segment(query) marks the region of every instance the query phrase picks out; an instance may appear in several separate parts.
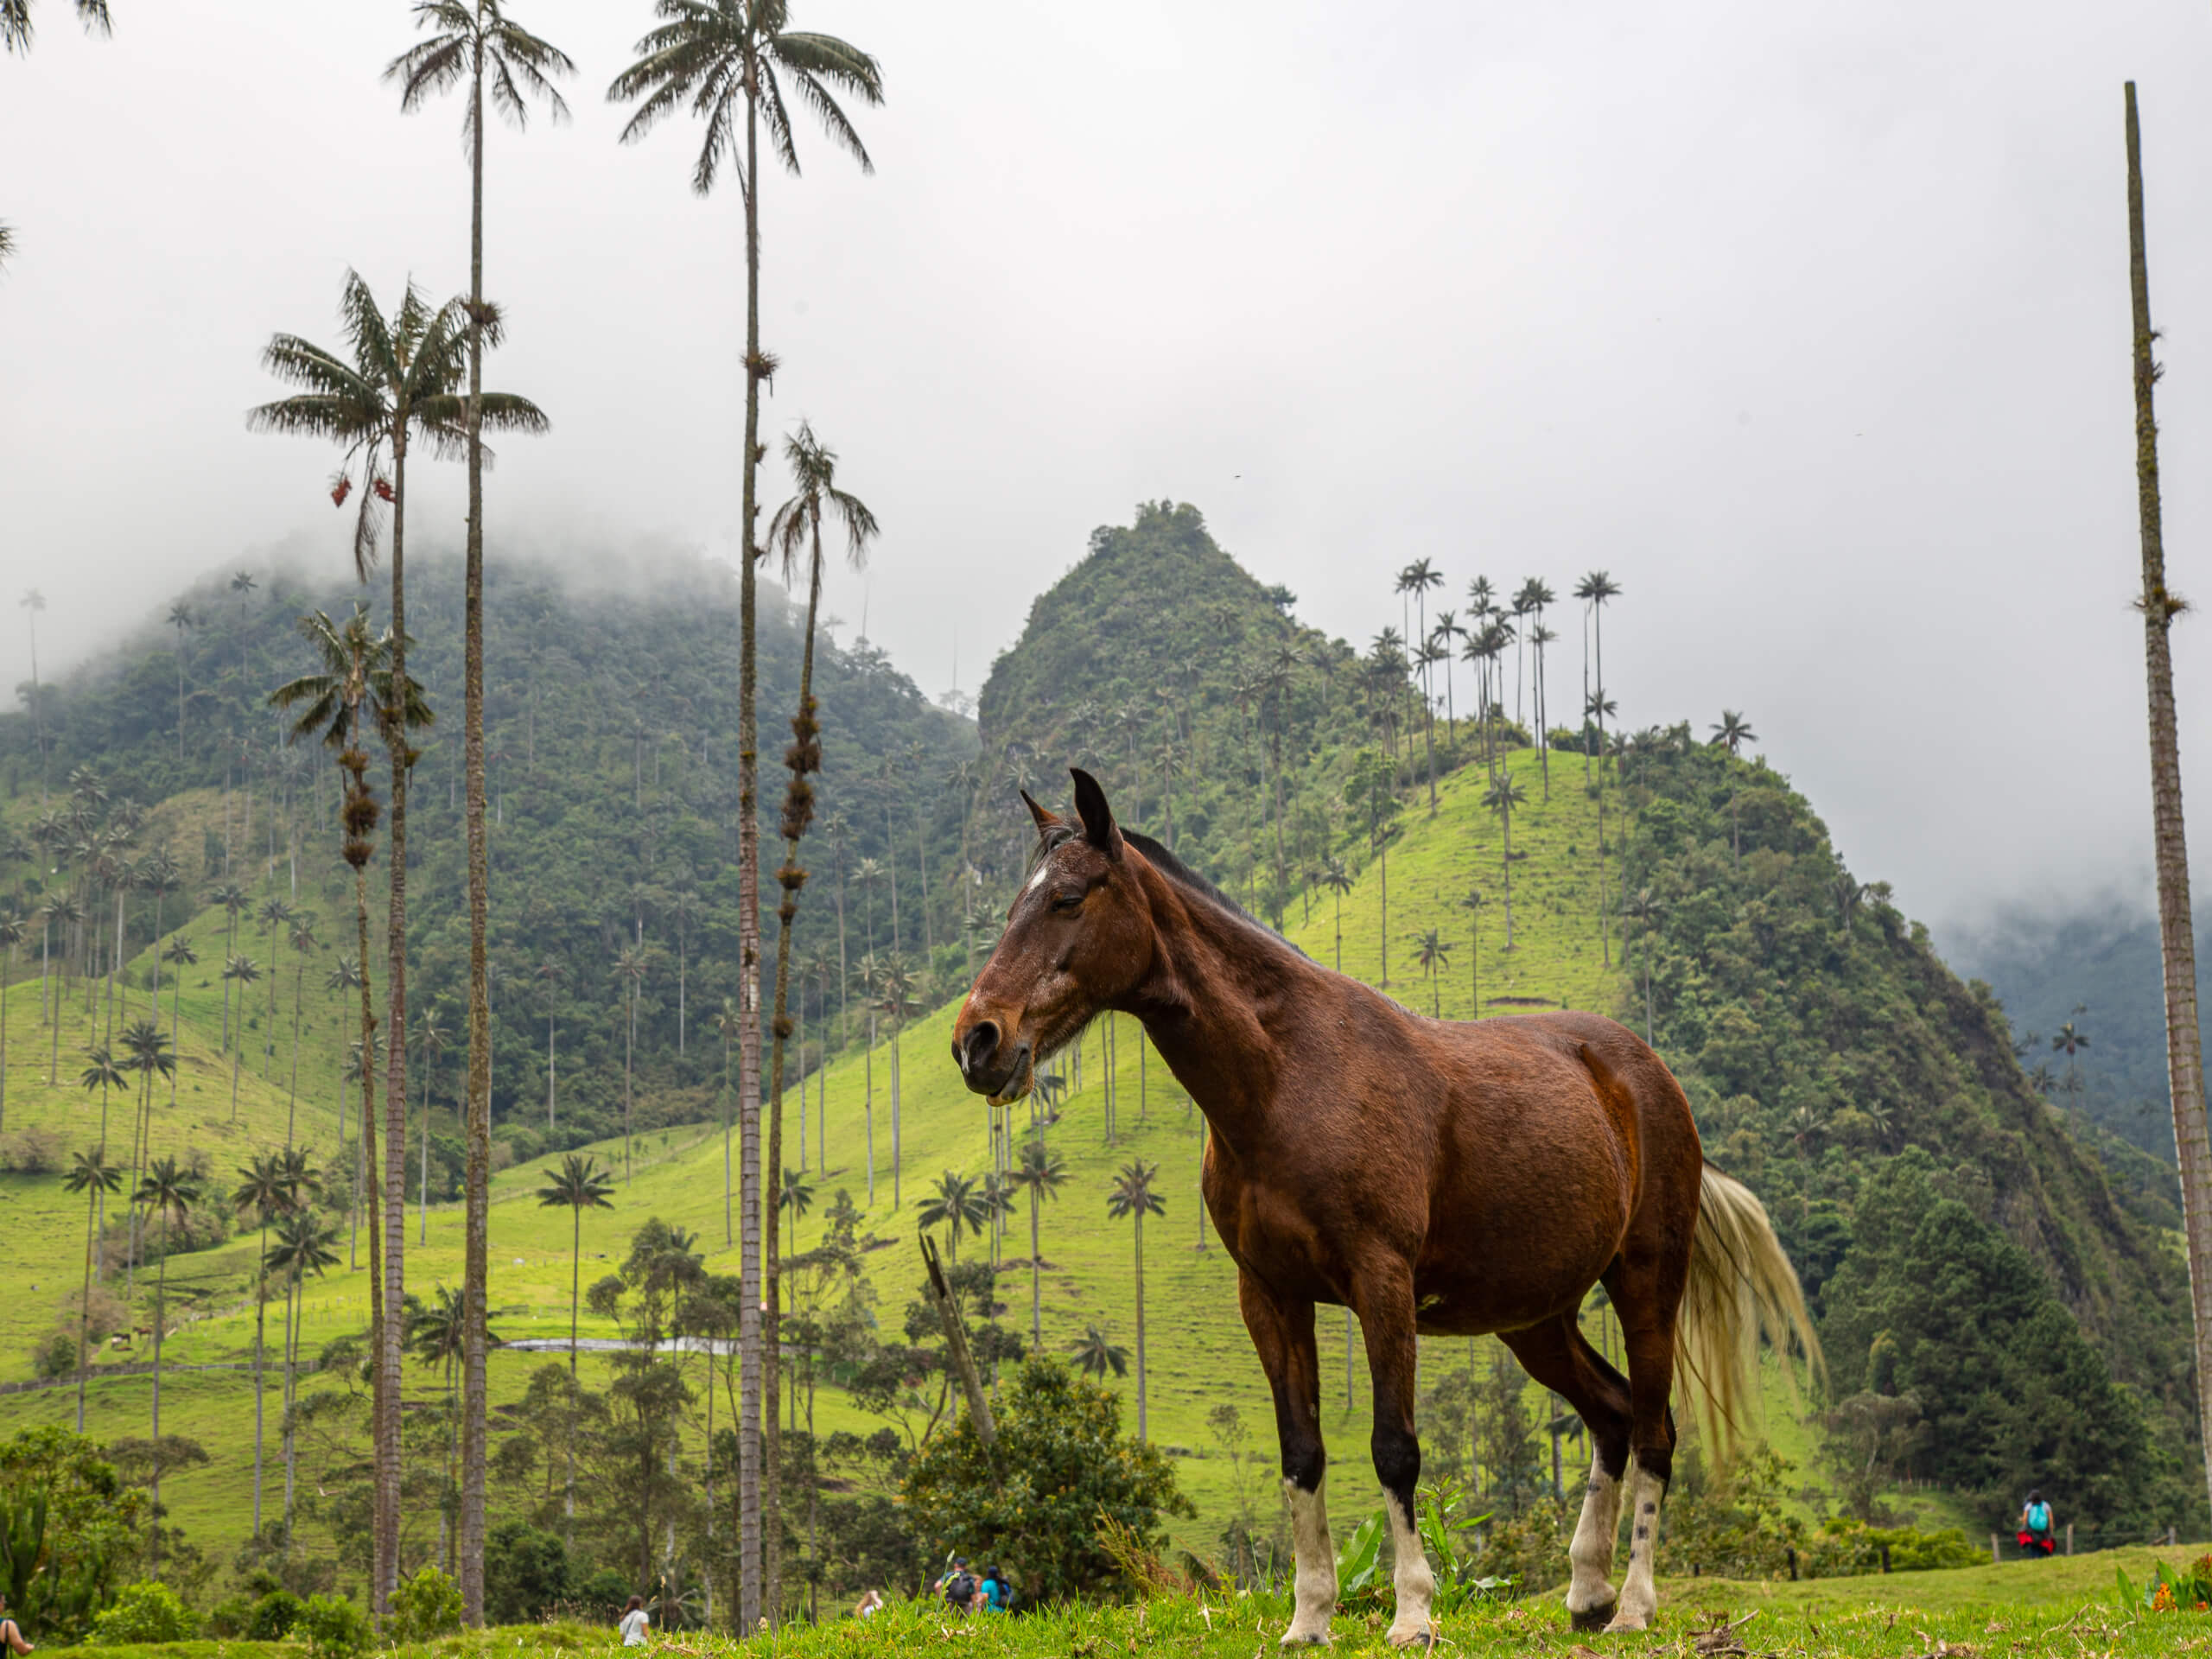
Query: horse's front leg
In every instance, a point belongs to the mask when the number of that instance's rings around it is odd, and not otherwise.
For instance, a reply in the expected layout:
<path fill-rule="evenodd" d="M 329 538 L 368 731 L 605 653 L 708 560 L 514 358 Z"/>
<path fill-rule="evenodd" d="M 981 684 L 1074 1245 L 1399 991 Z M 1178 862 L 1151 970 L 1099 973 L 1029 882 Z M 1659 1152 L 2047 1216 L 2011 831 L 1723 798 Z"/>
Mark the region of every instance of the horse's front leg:
<path fill-rule="evenodd" d="M 1393 1646 L 1432 1643 L 1435 1638 L 1430 1614 L 1435 1581 L 1418 1531 L 1414 1507 L 1421 1461 L 1415 1425 L 1417 1357 L 1413 1281 L 1409 1266 L 1393 1259 L 1363 1274 L 1354 1290 L 1374 1387 L 1372 1457 L 1392 1535 L 1396 1611 L 1386 1637 Z"/>
<path fill-rule="evenodd" d="M 1281 1641 L 1283 1646 L 1327 1643 L 1338 1586 L 1324 1492 L 1326 1458 L 1319 1427 L 1319 1387 L 1313 1302 L 1284 1302 L 1249 1274 L 1239 1274 L 1239 1305 L 1273 1393 L 1286 1490 L 1292 1517 L 1294 1562 L 1295 1614 Z"/>

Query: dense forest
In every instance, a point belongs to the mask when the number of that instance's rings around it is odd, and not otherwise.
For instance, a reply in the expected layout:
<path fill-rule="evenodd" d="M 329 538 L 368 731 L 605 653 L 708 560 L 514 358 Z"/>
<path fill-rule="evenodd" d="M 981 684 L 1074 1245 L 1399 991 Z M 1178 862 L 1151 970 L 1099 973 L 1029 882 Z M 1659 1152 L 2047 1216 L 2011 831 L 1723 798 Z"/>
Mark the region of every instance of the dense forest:
<path fill-rule="evenodd" d="M 1625 746 L 1623 778 L 1637 813 L 1625 855 L 1631 974 L 1648 992 L 1656 1043 L 1689 1091 L 1711 1157 L 1758 1186 L 1821 1317 L 1838 1396 L 1878 1395 L 1910 1427 L 1885 1441 L 1894 1469 L 1958 1489 L 1999 1514 L 2030 1483 L 2066 1486 L 2086 1522 L 2117 1527 L 2178 1511 L 2201 1516 L 2185 1272 L 2159 1232 L 2122 1207 L 2095 1156 L 2023 1070 L 2004 1011 L 1985 985 L 1961 983 L 1879 884 L 1857 881 L 1805 801 L 1771 771 L 1694 739 L 1687 725 L 1634 736 Z"/>
<path fill-rule="evenodd" d="M 520 1153 L 603 1136 L 618 1123 L 626 1040 L 633 1050 L 645 1111 L 639 1126 L 708 1113 L 724 1056 L 713 1020 L 736 989 L 736 583 L 725 567 L 665 554 L 612 560 L 620 575 L 494 559 L 487 580 L 486 720 L 493 898 L 493 1111 Z M 278 568 L 206 580 L 114 653 L 24 695 L 24 709 L 0 717 L 1 868 L 25 912 L 36 903 L 41 869 L 72 855 L 66 779 L 89 767 L 116 808 L 211 791 L 196 843 L 168 848 L 197 903 L 218 883 L 310 896 L 347 874 L 338 861 L 335 769 L 321 750 L 286 741 L 270 690 L 313 666 L 297 620 L 316 608 L 342 615 L 353 588 Z M 945 784 L 976 750 L 970 723 L 930 702 L 874 648 L 823 639 L 815 669 L 823 721 L 822 830 L 808 853 L 819 874 L 800 912 L 794 957 L 812 1013 L 858 1014 L 840 990 L 870 953 L 899 954 L 938 1000 L 963 961 L 956 860 L 960 826 Z M 461 797 L 459 562 L 417 556 L 410 568 L 411 667 L 437 720 L 421 740 L 410 801 L 410 975 L 417 1005 L 456 1028 L 466 1004 L 467 933 Z M 772 761 L 797 696 L 799 623 L 777 589 L 763 586 L 760 635 L 763 750 Z M 129 941 L 149 937 L 154 896 L 131 892 Z M 772 836 L 778 791 L 764 790 L 764 836 Z M 643 965 L 635 980 L 616 975 L 626 946 Z M 351 910 L 350 896 L 323 904 L 326 917 Z M 557 1077 L 549 1112 L 548 1042 Z"/>

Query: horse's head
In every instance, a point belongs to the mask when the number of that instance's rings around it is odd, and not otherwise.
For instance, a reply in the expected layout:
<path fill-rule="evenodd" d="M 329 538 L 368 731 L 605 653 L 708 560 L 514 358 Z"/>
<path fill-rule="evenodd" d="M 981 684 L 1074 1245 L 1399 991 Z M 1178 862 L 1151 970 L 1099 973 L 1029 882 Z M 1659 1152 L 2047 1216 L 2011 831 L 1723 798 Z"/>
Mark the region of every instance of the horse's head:
<path fill-rule="evenodd" d="M 969 1089 L 999 1103 L 1022 1097 L 1032 1088 L 1037 1064 L 1071 1040 L 1095 1014 L 1135 986 L 1151 964 L 1154 939 L 1152 908 L 1135 868 L 1142 857 L 1125 842 L 1096 779 L 1078 768 L 1071 772 L 1078 822 L 1072 824 L 1023 795 L 1039 829 L 1039 844 L 1033 869 L 1010 907 L 1001 938 L 975 982 L 955 1024 L 951 1052 Z"/>

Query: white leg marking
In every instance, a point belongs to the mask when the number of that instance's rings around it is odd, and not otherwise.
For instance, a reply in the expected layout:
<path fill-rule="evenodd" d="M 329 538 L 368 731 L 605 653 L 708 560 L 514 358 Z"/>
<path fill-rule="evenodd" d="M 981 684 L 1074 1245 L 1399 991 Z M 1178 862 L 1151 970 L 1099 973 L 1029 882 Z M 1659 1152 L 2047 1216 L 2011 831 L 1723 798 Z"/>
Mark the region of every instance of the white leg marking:
<path fill-rule="evenodd" d="M 1432 1640 L 1431 1608 L 1435 1580 L 1418 1533 L 1393 1496 L 1385 1494 L 1384 1507 L 1391 1531 L 1394 1552 L 1394 1583 L 1397 1611 L 1386 1637 L 1392 1646 L 1404 1646 Z"/>
<path fill-rule="evenodd" d="M 1623 1483 L 1608 1475 L 1594 1456 L 1588 1486 L 1579 1523 L 1569 1550 L 1573 1574 L 1565 1605 L 1575 1618 L 1602 1611 L 1609 1619 L 1615 1605 L 1615 1592 L 1609 1580 L 1617 1539 Z"/>
<path fill-rule="evenodd" d="M 1646 1630 L 1656 1611 L 1656 1599 L 1654 1567 L 1662 1483 L 1637 1463 L 1632 1467 L 1629 1485 L 1631 1499 L 1631 1529 L 1629 1566 L 1615 1617 L 1606 1629 L 1613 1632 Z"/>
<path fill-rule="evenodd" d="M 1292 1482 L 1285 1481 L 1291 1511 L 1294 1560 L 1295 1616 L 1281 1640 L 1282 1646 L 1328 1643 L 1330 1621 L 1335 1607 L 1338 1587 L 1332 1543 L 1325 1514 L 1325 1479 L 1310 1494 Z"/>

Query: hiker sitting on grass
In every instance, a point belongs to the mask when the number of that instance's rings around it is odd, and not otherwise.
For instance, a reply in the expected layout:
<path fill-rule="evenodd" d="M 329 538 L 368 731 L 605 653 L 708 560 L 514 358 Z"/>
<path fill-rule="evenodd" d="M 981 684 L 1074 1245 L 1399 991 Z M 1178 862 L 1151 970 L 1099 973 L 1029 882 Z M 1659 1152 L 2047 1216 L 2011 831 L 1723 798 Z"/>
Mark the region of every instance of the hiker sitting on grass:
<path fill-rule="evenodd" d="M 963 1613 L 972 1611 L 979 1604 L 982 1588 L 964 1557 L 955 1557 L 948 1572 L 938 1583 L 936 1587 L 950 1610 Z"/>
<path fill-rule="evenodd" d="M 2048 1558 L 2055 1554 L 2055 1520 L 2052 1508 L 2044 1498 L 2039 1490 L 2031 1490 L 2019 1518 L 2018 1544 L 2030 1556 Z"/>

